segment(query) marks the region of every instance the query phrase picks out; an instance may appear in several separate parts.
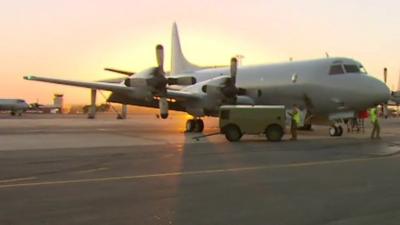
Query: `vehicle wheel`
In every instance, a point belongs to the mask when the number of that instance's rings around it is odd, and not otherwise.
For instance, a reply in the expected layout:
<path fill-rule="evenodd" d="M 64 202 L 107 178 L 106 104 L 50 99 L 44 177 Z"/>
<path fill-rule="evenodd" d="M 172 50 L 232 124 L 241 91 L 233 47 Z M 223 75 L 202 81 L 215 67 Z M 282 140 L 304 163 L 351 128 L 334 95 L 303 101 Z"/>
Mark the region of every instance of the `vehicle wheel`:
<path fill-rule="evenodd" d="M 17 114 L 13 111 L 10 112 L 11 116 L 15 116 Z"/>
<path fill-rule="evenodd" d="M 331 126 L 329 129 L 329 133 L 331 137 L 332 136 L 333 138 L 333 136 L 337 136 L 337 128 L 335 126 Z"/>
<path fill-rule="evenodd" d="M 276 124 L 273 124 L 268 127 L 265 132 L 266 138 L 270 141 L 274 142 L 281 141 L 284 133 L 282 127 Z"/>
<path fill-rule="evenodd" d="M 235 125 L 228 125 L 223 129 L 226 139 L 231 142 L 235 142 L 240 140 L 242 136 L 242 134 L 239 128 Z"/>
<path fill-rule="evenodd" d="M 193 132 L 195 128 L 195 121 L 191 119 L 189 120 L 187 120 L 186 123 L 186 132 Z"/>
<path fill-rule="evenodd" d="M 196 119 L 198 120 L 194 120 L 194 132 L 202 132 L 204 129 L 204 123 L 202 119 Z"/>

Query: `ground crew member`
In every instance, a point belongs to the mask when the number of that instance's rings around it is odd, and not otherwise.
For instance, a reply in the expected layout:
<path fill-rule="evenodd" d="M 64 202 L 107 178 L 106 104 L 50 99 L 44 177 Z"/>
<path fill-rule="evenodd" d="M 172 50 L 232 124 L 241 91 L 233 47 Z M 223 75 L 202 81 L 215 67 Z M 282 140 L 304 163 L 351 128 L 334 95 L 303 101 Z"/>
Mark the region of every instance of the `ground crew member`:
<path fill-rule="evenodd" d="M 289 114 L 291 117 L 291 129 L 290 129 L 292 137 L 290 140 L 297 140 L 297 127 L 300 126 L 301 120 L 300 114 L 299 110 L 296 105 L 293 105 L 292 113 L 289 113 Z"/>
<path fill-rule="evenodd" d="M 369 112 L 370 116 L 370 120 L 373 126 L 372 132 L 371 135 L 371 139 L 378 138 L 376 139 L 380 139 L 380 127 L 378 119 L 377 111 L 377 107 L 372 107 Z"/>

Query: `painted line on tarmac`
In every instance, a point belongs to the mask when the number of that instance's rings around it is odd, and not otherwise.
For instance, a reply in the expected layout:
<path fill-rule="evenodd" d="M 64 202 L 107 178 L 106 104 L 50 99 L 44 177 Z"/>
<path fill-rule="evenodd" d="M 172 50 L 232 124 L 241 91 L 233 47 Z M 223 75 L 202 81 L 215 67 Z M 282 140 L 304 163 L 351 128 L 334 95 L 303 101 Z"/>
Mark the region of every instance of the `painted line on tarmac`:
<path fill-rule="evenodd" d="M 10 179 L 0 180 L 0 184 L 9 183 L 19 182 L 24 181 L 34 180 L 38 178 L 34 177 L 26 177 L 24 178 L 18 178 Z"/>
<path fill-rule="evenodd" d="M 110 168 L 105 167 L 102 167 L 98 168 L 91 169 L 79 171 L 76 173 L 80 174 L 85 173 L 89 173 L 101 171 L 107 170 Z"/>
<path fill-rule="evenodd" d="M 122 181 L 143 179 L 152 178 L 159 178 L 177 176 L 191 176 L 198 175 L 217 174 L 237 172 L 255 171 L 262 170 L 274 169 L 293 168 L 297 168 L 315 166 L 336 164 L 340 164 L 358 162 L 363 162 L 370 161 L 381 160 L 389 158 L 395 158 L 400 157 L 400 154 L 395 156 L 385 157 L 378 157 L 362 158 L 352 159 L 338 160 L 324 161 L 310 162 L 276 165 L 264 166 L 244 167 L 224 169 L 205 170 L 163 173 L 138 175 L 97 178 L 82 179 L 68 180 L 50 181 L 36 182 L 27 183 L 9 184 L 0 185 L 0 189 L 27 187 L 49 186 L 54 185 L 71 184 L 92 183 L 96 183 L 114 181 Z"/>

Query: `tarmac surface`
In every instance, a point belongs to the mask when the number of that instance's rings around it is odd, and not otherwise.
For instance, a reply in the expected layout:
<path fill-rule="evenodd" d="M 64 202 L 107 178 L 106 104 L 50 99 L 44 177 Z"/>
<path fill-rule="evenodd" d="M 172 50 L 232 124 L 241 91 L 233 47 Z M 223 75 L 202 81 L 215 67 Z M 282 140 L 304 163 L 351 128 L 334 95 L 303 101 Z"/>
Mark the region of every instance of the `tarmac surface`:
<path fill-rule="evenodd" d="M 267 142 L 263 136 L 245 136 L 240 143 L 228 143 L 222 135 L 208 137 L 199 141 L 193 140 L 194 134 L 183 133 L 185 118 L 180 114 L 166 120 L 157 119 L 152 115 L 130 115 L 128 120 L 115 120 L 112 116 L 99 114 L 97 120 L 88 120 L 84 116 L 56 115 L 26 115 L 14 118 L 1 113 L 0 118 L 0 225 L 29 224 L 48 225 L 95 224 L 119 225 L 124 224 L 166 224 L 231 225 L 236 224 L 309 225 L 313 224 L 336 225 L 361 224 L 365 225 L 388 224 L 399 225 L 400 218 L 400 119 L 381 120 L 382 140 L 369 140 L 370 127 L 368 122 L 364 133 L 344 133 L 343 137 L 328 137 L 327 127 L 315 126 L 313 132 L 300 132 L 298 141 L 285 141 L 278 143 Z M 206 119 L 206 133 L 217 132 L 217 119 Z"/>

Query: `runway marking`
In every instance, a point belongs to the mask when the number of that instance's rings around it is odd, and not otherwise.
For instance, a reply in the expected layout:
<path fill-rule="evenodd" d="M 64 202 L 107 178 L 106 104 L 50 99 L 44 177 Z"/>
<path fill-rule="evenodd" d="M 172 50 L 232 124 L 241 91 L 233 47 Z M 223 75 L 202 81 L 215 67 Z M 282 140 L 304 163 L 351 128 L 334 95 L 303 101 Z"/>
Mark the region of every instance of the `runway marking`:
<path fill-rule="evenodd" d="M 380 156 L 382 157 L 361 158 L 353 159 L 336 160 L 326 161 L 309 162 L 277 165 L 264 166 L 244 167 L 224 169 L 205 170 L 163 173 L 126 176 L 109 177 L 85 179 L 65 180 L 53 181 L 33 182 L 29 183 L 9 184 L 0 185 L 0 189 L 14 188 L 25 187 L 32 187 L 45 186 L 67 184 L 92 183 L 114 181 L 133 180 L 151 178 L 158 178 L 176 176 L 204 175 L 209 174 L 227 173 L 236 172 L 254 171 L 261 170 L 275 169 L 288 168 L 294 168 L 314 166 L 322 165 L 339 164 L 357 162 L 364 162 L 368 161 L 381 160 L 389 158 L 396 158 L 400 157 L 400 155 L 396 155 L 394 156 L 386 157 Z"/>
<path fill-rule="evenodd" d="M 26 177 L 24 178 L 18 178 L 10 179 L 0 180 L 0 184 L 6 183 L 10 183 L 24 181 L 33 180 L 38 178 L 34 177 Z"/>
<path fill-rule="evenodd" d="M 98 168 L 86 170 L 78 171 L 77 173 L 81 174 L 82 173 L 88 173 L 102 171 L 110 169 L 106 167 L 100 167 L 102 168 Z"/>

